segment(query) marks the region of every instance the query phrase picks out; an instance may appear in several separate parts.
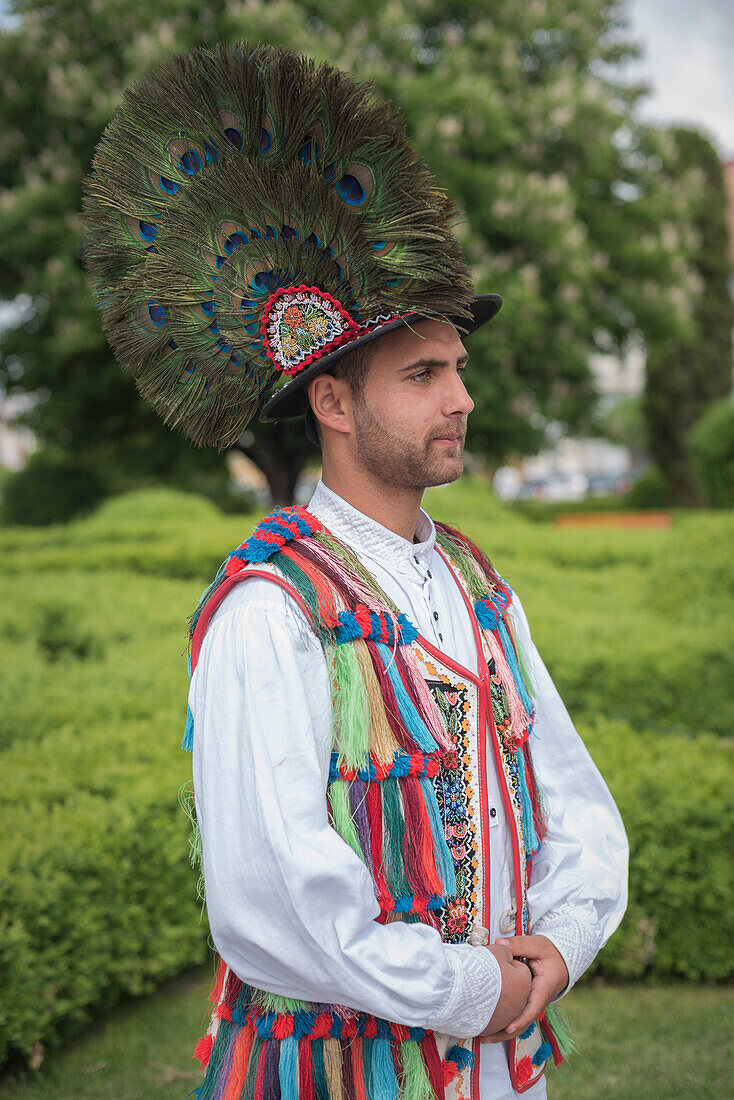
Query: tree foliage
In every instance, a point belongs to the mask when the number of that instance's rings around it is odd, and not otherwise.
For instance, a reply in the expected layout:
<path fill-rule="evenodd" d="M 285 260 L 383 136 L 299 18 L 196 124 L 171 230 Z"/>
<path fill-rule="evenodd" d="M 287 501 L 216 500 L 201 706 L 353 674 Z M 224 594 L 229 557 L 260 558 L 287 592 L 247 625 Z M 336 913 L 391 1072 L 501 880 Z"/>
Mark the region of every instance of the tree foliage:
<path fill-rule="evenodd" d="M 464 214 L 456 226 L 474 269 L 477 291 L 500 291 L 506 302 L 498 318 L 472 340 L 470 448 L 495 460 L 537 447 L 549 417 L 578 430 L 590 424 L 594 399 L 588 354 L 622 347 L 634 328 L 655 348 L 666 339 L 684 340 L 691 330 L 688 251 L 680 233 L 665 232 L 681 213 L 674 179 L 661 173 L 663 135 L 632 120 L 632 108 L 645 89 L 623 85 L 619 65 L 636 50 L 628 42 L 620 0 L 533 0 L 523 6 L 507 0 L 377 0 L 367 8 L 356 0 L 333 6 L 322 0 L 212 0 L 205 7 L 190 0 L 160 0 L 155 6 L 132 0 L 97 0 L 92 4 L 14 0 L 11 21 L 0 36 L 0 123 L 5 139 L 0 148 L 0 295 L 29 294 L 34 308 L 0 343 L 0 385 L 39 393 L 41 400 L 29 418 L 37 434 L 108 474 L 115 489 L 155 476 L 181 482 L 222 462 L 215 451 L 197 451 L 158 423 L 107 349 L 80 264 L 80 187 L 98 139 L 126 85 L 175 52 L 218 39 L 244 38 L 283 44 L 375 80 L 378 93 L 401 103 L 414 141 Z M 254 423 L 243 447 L 264 470 L 279 497 L 288 490 L 309 452 L 298 423 L 289 430 L 289 446 L 277 447 L 271 430 Z"/>
<path fill-rule="evenodd" d="M 692 460 L 689 431 L 710 404 L 732 392 L 732 329 L 734 325 L 734 308 L 729 287 L 732 273 L 726 212 L 726 197 L 721 160 L 711 143 L 697 131 L 678 127 L 670 132 L 664 169 L 683 206 L 678 226 L 669 231 L 688 235 L 691 261 L 687 280 L 693 323 L 686 339 L 672 333 L 652 347 L 647 364 L 647 378 L 644 405 L 651 455 L 664 475 L 673 501 L 690 504 L 700 503 L 700 493 Z"/>

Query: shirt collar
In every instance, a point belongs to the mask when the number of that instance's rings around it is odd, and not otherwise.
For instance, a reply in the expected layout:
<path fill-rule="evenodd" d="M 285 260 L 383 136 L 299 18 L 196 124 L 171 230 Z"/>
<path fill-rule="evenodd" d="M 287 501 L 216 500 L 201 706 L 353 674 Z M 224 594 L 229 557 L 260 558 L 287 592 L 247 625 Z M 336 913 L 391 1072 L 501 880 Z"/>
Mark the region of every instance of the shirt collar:
<path fill-rule="evenodd" d="M 427 570 L 435 547 L 436 532 L 433 521 L 424 510 L 420 510 L 416 530 L 417 543 L 409 541 L 358 510 L 324 484 L 320 478 L 307 509 L 339 539 L 351 547 L 360 558 L 364 556 L 401 571 L 415 571 L 416 564 Z"/>

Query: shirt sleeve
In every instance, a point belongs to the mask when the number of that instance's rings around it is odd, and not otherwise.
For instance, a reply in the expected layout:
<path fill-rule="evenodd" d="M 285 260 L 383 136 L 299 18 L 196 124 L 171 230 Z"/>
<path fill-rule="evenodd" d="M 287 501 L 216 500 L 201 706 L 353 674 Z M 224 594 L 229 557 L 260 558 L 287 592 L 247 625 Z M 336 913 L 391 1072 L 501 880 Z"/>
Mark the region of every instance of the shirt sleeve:
<path fill-rule="evenodd" d="M 570 976 L 566 993 L 589 966 L 619 924 L 626 909 L 629 847 L 622 820 L 609 790 L 580 737 L 532 639 L 524 609 L 514 594 L 512 604 L 519 643 L 529 658 L 535 694 L 536 715 L 530 746 L 536 775 L 546 812 L 547 830 L 538 853 L 533 858 L 528 896 L 531 933 L 545 935 L 562 954 Z"/>
<path fill-rule="evenodd" d="M 379 909 L 368 868 L 329 824 L 326 796 L 331 746 L 329 673 L 323 649 L 294 601 L 272 582 L 252 577 L 233 587 L 211 619 L 190 684 L 189 701 L 194 717 L 193 769 L 196 811 L 201 833 L 206 901 L 212 938 L 222 958 L 244 982 L 277 994 L 322 1003 L 342 1004 L 406 1026 L 420 1026 L 462 1038 L 476 1035 L 486 1027 L 499 999 L 501 977 L 496 958 L 484 948 L 444 944 L 437 930 L 421 924 L 376 923 Z"/>

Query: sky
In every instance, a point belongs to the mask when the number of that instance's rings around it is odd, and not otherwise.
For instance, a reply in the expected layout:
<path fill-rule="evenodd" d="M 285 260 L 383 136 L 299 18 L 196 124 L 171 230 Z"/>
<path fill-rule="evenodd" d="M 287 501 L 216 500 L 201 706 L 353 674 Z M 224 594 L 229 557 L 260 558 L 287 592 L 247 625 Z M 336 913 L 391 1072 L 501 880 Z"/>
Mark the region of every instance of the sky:
<path fill-rule="evenodd" d="M 654 86 L 652 94 L 645 99 L 639 110 L 641 117 L 664 123 L 678 122 L 693 123 L 706 132 L 724 160 L 734 159 L 734 0 L 627 0 L 631 36 L 643 45 L 646 55 L 627 69 L 631 77 L 645 79 Z"/>

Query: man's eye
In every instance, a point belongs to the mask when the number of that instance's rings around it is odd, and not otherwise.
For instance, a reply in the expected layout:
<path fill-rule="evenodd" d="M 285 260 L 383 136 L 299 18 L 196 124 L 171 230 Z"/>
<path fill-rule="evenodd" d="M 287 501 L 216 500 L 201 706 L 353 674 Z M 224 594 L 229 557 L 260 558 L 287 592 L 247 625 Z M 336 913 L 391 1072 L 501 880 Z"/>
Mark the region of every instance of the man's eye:
<path fill-rule="evenodd" d="M 410 377 L 414 380 L 422 381 L 426 379 L 430 376 L 430 370 L 427 369 L 418 373 Z"/>

